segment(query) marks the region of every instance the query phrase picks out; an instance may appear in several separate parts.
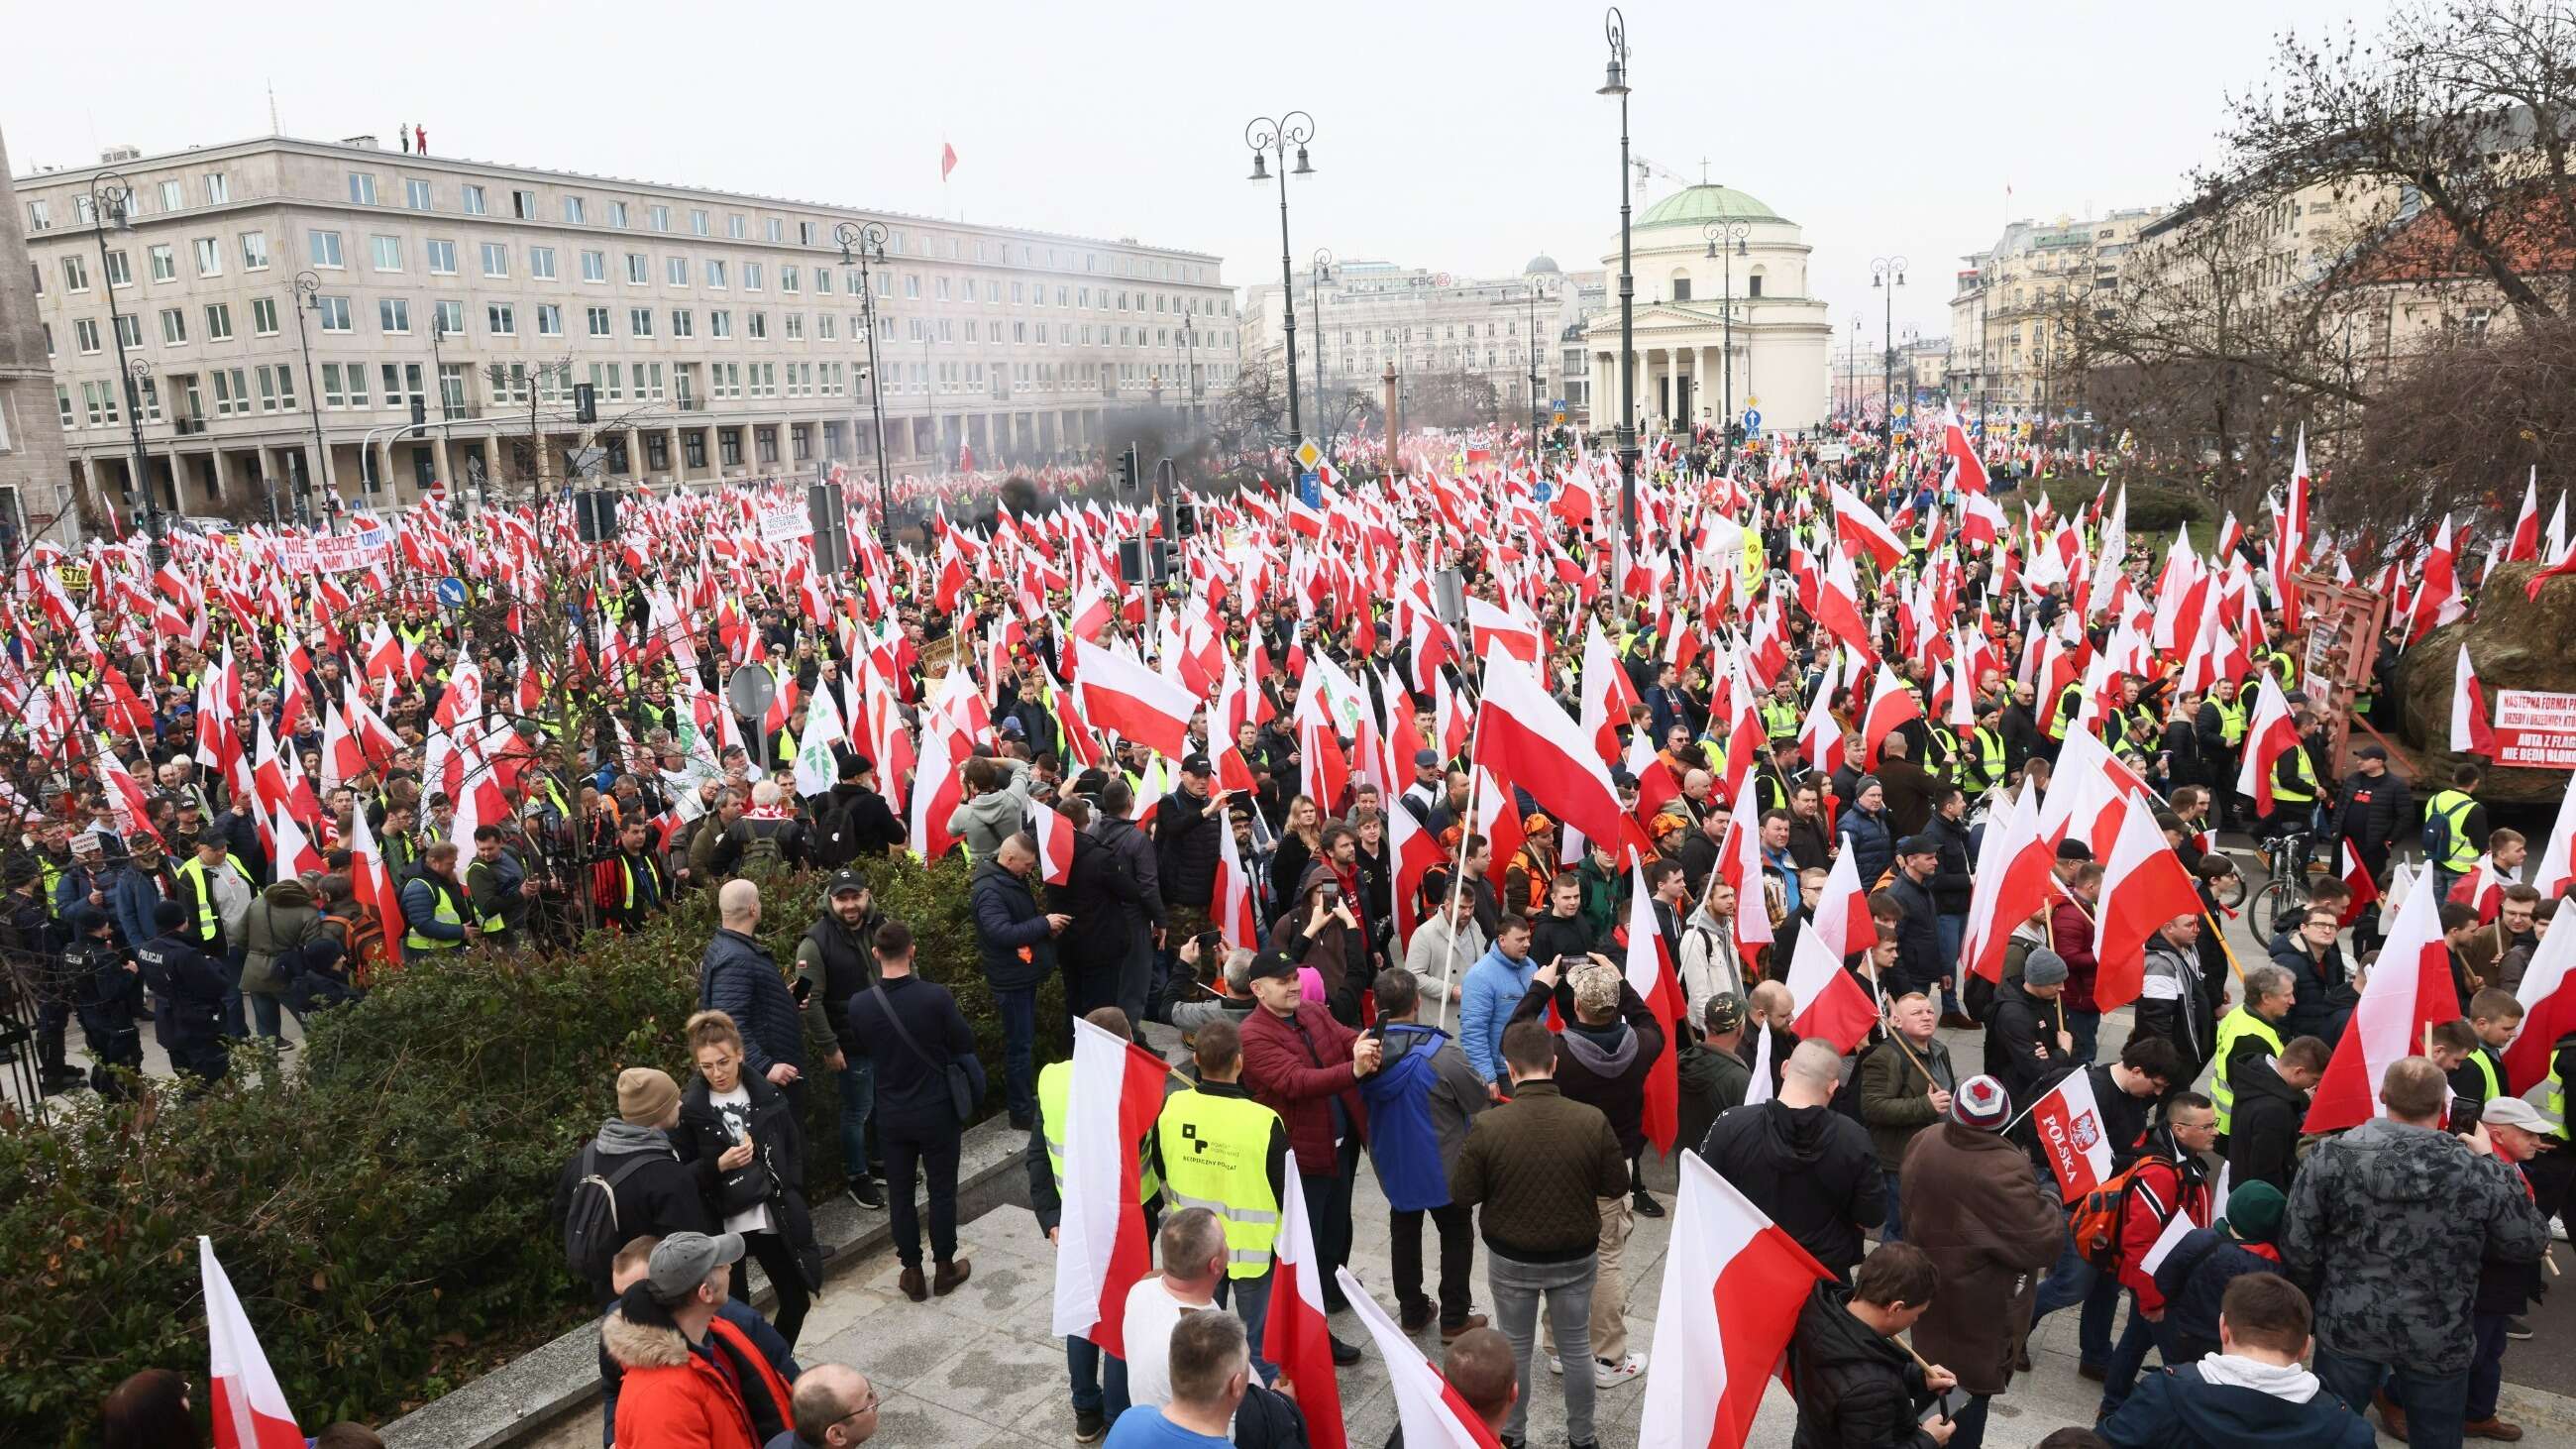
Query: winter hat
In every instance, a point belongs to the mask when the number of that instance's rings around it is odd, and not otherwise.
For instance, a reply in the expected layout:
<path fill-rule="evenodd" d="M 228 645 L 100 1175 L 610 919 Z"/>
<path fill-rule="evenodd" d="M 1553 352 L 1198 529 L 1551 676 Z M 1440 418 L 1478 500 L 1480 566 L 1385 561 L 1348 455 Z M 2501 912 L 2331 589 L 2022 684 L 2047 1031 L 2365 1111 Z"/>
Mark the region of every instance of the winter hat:
<path fill-rule="evenodd" d="M 617 1086 L 619 1116 L 627 1123 L 642 1126 L 658 1126 L 678 1103 L 680 1094 L 671 1077 L 661 1070 L 643 1067 L 625 1069 L 619 1076 Z"/>
<path fill-rule="evenodd" d="M 1873 787 L 1883 788 L 1883 782 L 1874 775 L 1863 775 L 1856 781 L 1851 795 L 1855 801 Z"/>
<path fill-rule="evenodd" d="M 2268 1182 L 2253 1181 L 2234 1186 L 2228 1195 L 2223 1224 L 2237 1239 L 2248 1242 L 2271 1243 L 2278 1232 L 2285 1209 L 2285 1200 L 2281 1192 Z"/>
<path fill-rule="evenodd" d="M 1991 1132 L 2000 1130 L 2011 1117 L 2011 1102 L 2007 1091 L 1997 1079 L 1989 1075 L 1978 1075 L 1961 1084 L 1953 1096 L 1951 1115 L 1959 1124 L 1981 1131 Z"/>
<path fill-rule="evenodd" d="M 2069 978 L 2069 966 L 2059 954 L 2045 947 L 2034 947 L 2026 956 L 2023 965 L 2023 979 L 2026 986 L 2047 986 L 2065 983 Z"/>

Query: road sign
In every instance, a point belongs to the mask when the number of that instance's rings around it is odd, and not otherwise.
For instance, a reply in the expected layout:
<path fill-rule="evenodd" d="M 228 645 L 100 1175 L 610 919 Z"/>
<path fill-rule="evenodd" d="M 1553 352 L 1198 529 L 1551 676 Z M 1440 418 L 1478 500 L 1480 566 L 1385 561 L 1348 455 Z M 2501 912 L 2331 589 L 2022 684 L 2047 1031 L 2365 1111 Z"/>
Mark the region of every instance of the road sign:
<path fill-rule="evenodd" d="M 1566 400 L 1560 397 L 1551 400 L 1550 407 L 1551 411 L 1561 416 L 1565 412 L 1567 405 Z"/>
<path fill-rule="evenodd" d="M 1298 480 L 1299 499 L 1309 508 L 1320 508 L 1322 503 L 1320 479 L 1316 472 L 1308 471 L 1300 474 Z"/>
<path fill-rule="evenodd" d="M 1301 468 L 1310 471 L 1316 468 L 1322 457 L 1322 452 L 1310 438 L 1302 442 L 1296 452 L 1295 457 Z"/>
<path fill-rule="evenodd" d="M 1552 413 L 1552 422 L 1559 425 L 1565 424 L 1568 415 L 1561 408 Z"/>
<path fill-rule="evenodd" d="M 1748 430 L 1758 429 L 1761 424 L 1761 415 L 1758 410 L 1748 407 L 1743 415 L 1743 426 Z"/>
<path fill-rule="evenodd" d="M 1532 497 L 1535 502 L 1542 504 L 1548 504 L 1553 498 L 1553 486 L 1551 482 L 1543 478 L 1534 485 Z"/>
<path fill-rule="evenodd" d="M 435 594 L 439 603 L 446 608 L 455 609 L 463 607 L 467 600 L 467 589 L 462 580 L 452 576 L 440 578 L 435 587 Z"/>

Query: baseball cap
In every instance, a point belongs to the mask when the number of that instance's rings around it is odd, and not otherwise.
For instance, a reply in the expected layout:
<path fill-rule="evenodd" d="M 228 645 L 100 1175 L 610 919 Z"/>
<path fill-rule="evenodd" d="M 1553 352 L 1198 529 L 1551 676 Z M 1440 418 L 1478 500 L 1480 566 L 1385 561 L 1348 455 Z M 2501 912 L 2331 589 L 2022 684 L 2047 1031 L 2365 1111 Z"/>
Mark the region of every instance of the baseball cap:
<path fill-rule="evenodd" d="M 671 1307 L 686 1302 L 717 1268 L 735 1264 L 745 1256 L 745 1243 L 738 1233 L 711 1235 L 693 1231 L 683 1231 L 665 1235 L 650 1255 L 647 1280 L 656 1303 Z"/>
<path fill-rule="evenodd" d="M 1264 951 L 1255 957 L 1248 971 L 1248 979 L 1256 980 L 1269 979 L 1292 979 L 1296 976 L 1298 967 L 1295 961 L 1276 951 Z"/>
<path fill-rule="evenodd" d="M 1746 1015 L 1746 1004 L 1742 997 L 1731 992 L 1720 994 L 1712 998 L 1704 1009 L 1703 1020 L 1708 1031 L 1718 1035 L 1742 1025 Z"/>
<path fill-rule="evenodd" d="M 1989 1075 L 1978 1075 L 1962 1083 L 1954 1095 L 1951 1113 L 1954 1120 L 1967 1127 L 1989 1132 L 2000 1130 L 2011 1116 L 2011 1102 L 2007 1091 L 1997 1079 Z"/>
<path fill-rule="evenodd" d="M 2355 757 L 2360 758 L 2386 760 L 2388 756 L 2385 748 L 2375 743 L 2363 745 L 2355 751 Z"/>
<path fill-rule="evenodd" d="M 1413 765 L 1417 768 L 1436 768 L 1440 762 L 1439 756 L 1429 748 L 1416 751 L 1413 757 Z"/>
<path fill-rule="evenodd" d="M 1206 777 L 1213 773 L 1212 765 L 1205 755 L 1191 753 L 1181 761 L 1180 769 L 1183 774 L 1199 777 Z"/>
<path fill-rule="evenodd" d="M 2055 858 L 2062 862 L 2091 862 L 2095 857 L 2087 842 L 2071 837 L 2060 841 L 2055 850 Z"/>
<path fill-rule="evenodd" d="M 2481 1123 L 2517 1127 L 2540 1135 L 2553 1135 L 2556 1129 L 2544 1114 L 2529 1102 L 2519 1097 L 2501 1096 L 2486 1101 L 2479 1109 Z"/>
<path fill-rule="evenodd" d="M 1930 835 L 1916 834 L 1905 838 L 1898 843 L 1895 851 L 1896 855 L 1939 855 L 1941 847 Z"/>
<path fill-rule="evenodd" d="M 853 869 L 844 869 L 836 874 L 827 885 L 826 898 L 846 893 L 865 893 L 870 887 L 863 874 Z"/>

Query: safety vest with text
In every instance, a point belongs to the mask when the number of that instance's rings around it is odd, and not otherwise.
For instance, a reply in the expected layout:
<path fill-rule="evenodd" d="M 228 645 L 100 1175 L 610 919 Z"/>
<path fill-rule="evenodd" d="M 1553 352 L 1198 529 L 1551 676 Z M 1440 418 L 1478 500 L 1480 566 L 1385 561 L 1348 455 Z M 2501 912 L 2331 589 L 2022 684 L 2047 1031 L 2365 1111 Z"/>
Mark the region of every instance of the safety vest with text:
<path fill-rule="evenodd" d="M 1225 1227 L 1229 1279 L 1252 1279 L 1268 1272 L 1280 1223 L 1280 1204 L 1268 1180 L 1268 1151 L 1280 1120 L 1273 1110 L 1246 1097 L 1214 1095 L 1193 1090 L 1176 1093 L 1166 1101 L 1157 1123 L 1157 1137 L 1164 1165 L 1166 1204 L 1172 1208 L 1203 1207 L 1214 1213 Z"/>

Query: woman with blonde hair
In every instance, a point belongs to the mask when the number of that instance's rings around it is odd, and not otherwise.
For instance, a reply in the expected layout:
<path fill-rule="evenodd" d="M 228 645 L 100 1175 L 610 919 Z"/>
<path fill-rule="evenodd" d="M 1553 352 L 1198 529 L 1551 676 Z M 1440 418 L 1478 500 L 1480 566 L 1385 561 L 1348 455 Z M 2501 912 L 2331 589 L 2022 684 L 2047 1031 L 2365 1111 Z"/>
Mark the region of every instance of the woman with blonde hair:
<path fill-rule="evenodd" d="M 1321 847 L 1323 816 L 1318 803 L 1310 796 L 1300 793 L 1289 802 L 1271 864 L 1273 899 L 1284 904 L 1294 900 L 1307 868 Z"/>
<path fill-rule="evenodd" d="M 679 1125 L 670 1134 L 683 1160 L 694 1164 L 703 1197 L 725 1232 L 742 1234 L 749 1258 L 761 1263 L 779 1297 L 772 1322 L 789 1347 L 794 1347 L 814 1291 L 821 1287 L 821 1258 L 804 1192 L 801 1127 L 786 1096 L 762 1075 L 745 1071 L 743 1038 L 733 1018 L 722 1011 L 702 1011 L 689 1018 L 684 1031 L 697 1071 L 682 1095 Z M 731 1294 L 740 1301 L 750 1301 L 745 1261 L 733 1264 Z"/>

